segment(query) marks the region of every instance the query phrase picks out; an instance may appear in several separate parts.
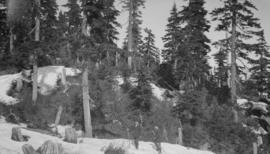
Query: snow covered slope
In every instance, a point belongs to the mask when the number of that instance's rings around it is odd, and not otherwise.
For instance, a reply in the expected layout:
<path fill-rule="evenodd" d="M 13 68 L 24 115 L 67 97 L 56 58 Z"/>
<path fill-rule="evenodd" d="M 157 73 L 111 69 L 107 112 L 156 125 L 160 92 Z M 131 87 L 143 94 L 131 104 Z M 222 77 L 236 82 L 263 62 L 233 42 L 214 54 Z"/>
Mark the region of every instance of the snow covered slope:
<path fill-rule="evenodd" d="M 59 143 L 63 145 L 64 149 L 67 154 L 87 154 L 91 153 L 96 154 L 104 154 L 104 151 L 110 144 L 116 147 L 121 147 L 127 150 L 127 154 L 158 154 L 154 148 L 154 144 L 150 142 L 140 142 L 139 150 L 136 150 L 130 141 L 122 139 L 116 139 L 112 140 L 104 139 L 86 139 L 84 138 L 80 139 L 82 143 L 74 144 L 63 142 L 61 139 L 43 134 L 23 129 L 21 134 L 30 136 L 29 142 L 15 142 L 10 139 L 11 135 L 11 131 L 12 127 L 17 127 L 17 125 L 9 124 L 5 122 L 0 120 L 0 154 L 23 154 L 21 149 L 22 145 L 26 144 L 30 144 L 36 149 L 42 145 L 45 141 L 50 140 Z M 162 148 L 163 154 L 213 154 L 212 152 L 206 151 L 202 151 L 177 145 L 165 143 L 162 143 Z"/>
<path fill-rule="evenodd" d="M 150 85 L 152 89 L 153 96 L 154 96 L 161 101 L 165 100 L 164 99 L 164 94 L 166 90 L 166 89 L 158 87 L 158 86 L 153 83 L 150 83 Z M 122 85 L 124 82 L 122 77 L 118 76 L 114 79 L 118 82 L 118 85 Z M 137 79 L 133 77 L 130 77 L 129 79 L 130 83 L 134 86 L 136 86 L 137 83 L 136 82 Z"/>

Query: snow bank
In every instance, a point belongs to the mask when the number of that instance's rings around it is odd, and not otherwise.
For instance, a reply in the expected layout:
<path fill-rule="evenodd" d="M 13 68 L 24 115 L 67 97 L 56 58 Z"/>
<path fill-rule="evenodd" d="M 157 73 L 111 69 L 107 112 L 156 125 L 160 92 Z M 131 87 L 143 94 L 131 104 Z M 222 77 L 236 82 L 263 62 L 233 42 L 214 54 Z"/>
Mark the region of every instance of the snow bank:
<path fill-rule="evenodd" d="M 166 90 L 166 89 L 161 88 L 154 84 L 155 83 L 150 83 L 150 85 L 152 89 L 153 96 L 154 96 L 158 99 L 162 101 L 164 100 L 164 94 Z M 131 77 L 127 80 L 129 80 L 132 86 L 136 86 L 137 85 L 136 80 L 137 82 L 137 79 L 133 77 Z M 118 86 L 123 84 L 124 82 L 123 78 L 119 76 L 118 76 L 114 79 L 118 82 Z"/>
<path fill-rule="evenodd" d="M 0 153 L 3 154 L 23 154 L 21 147 L 26 143 L 32 145 L 36 149 L 42 145 L 46 140 L 51 140 L 55 142 L 60 143 L 63 145 L 65 152 L 70 153 L 83 154 L 87 154 L 91 153 L 96 154 L 104 154 L 105 149 L 110 145 L 112 145 L 115 147 L 120 147 L 125 148 L 128 154 L 157 154 L 153 143 L 149 142 L 140 142 L 138 151 L 137 151 L 129 140 L 119 139 L 110 140 L 106 139 L 92 139 L 80 138 L 80 143 L 76 144 L 67 143 L 56 137 L 50 136 L 43 134 L 23 129 L 21 134 L 30 136 L 29 142 L 16 142 L 10 139 L 11 135 L 11 131 L 12 127 L 18 127 L 18 125 L 9 124 L 4 122 L 0 122 Z M 206 151 L 202 151 L 177 145 L 165 143 L 162 143 L 162 153 L 167 154 L 213 154 L 212 152 Z"/>

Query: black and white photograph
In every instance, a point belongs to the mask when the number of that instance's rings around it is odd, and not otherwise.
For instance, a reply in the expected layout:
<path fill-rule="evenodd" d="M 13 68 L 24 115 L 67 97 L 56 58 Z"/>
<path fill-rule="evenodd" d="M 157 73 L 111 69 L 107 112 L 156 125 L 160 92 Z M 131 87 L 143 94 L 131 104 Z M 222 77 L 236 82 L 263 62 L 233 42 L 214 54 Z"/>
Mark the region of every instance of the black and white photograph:
<path fill-rule="evenodd" d="M 270 154 L 270 0 L 0 0 L 0 154 Z"/>

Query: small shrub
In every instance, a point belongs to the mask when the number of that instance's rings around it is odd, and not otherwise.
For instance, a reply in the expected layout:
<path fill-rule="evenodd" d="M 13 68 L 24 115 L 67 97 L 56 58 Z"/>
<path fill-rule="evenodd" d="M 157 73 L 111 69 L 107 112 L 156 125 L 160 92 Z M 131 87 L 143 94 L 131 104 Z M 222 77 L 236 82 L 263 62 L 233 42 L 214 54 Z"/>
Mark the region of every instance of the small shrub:
<path fill-rule="evenodd" d="M 113 145 L 109 145 L 109 148 L 108 146 L 104 153 L 105 154 L 126 154 L 126 153 L 125 149 L 124 149 L 120 147 L 114 147 Z"/>

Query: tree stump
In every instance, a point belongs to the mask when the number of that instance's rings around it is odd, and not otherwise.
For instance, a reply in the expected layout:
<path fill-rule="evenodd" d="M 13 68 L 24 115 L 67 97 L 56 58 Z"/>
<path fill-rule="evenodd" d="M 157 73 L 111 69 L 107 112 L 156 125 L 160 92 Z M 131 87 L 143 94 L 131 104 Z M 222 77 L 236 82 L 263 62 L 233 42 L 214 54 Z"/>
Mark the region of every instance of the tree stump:
<path fill-rule="evenodd" d="M 23 154 L 36 154 L 36 152 L 32 146 L 28 144 L 26 144 L 22 146 Z"/>
<path fill-rule="evenodd" d="M 66 128 L 65 131 L 65 136 L 64 141 L 71 143 L 77 143 L 77 134 L 75 129 L 73 128 Z"/>
<path fill-rule="evenodd" d="M 40 154 L 64 154 L 64 150 L 61 144 L 52 142 L 52 141 L 49 140 L 43 143 L 43 145 L 36 151 Z"/>
<path fill-rule="evenodd" d="M 21 132 L 21 129 L 18 127 L 14 127 L 13 126 L 12 131 L 11 139 L 15 141 L 23 142 L 24 140 L 24 138 Z"/>

